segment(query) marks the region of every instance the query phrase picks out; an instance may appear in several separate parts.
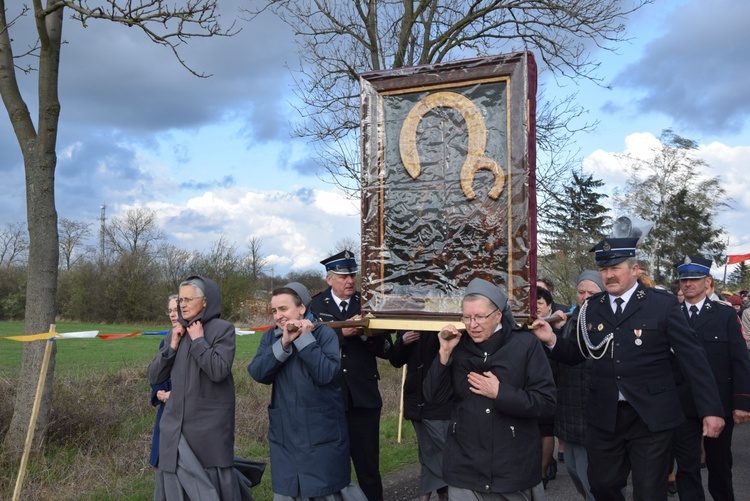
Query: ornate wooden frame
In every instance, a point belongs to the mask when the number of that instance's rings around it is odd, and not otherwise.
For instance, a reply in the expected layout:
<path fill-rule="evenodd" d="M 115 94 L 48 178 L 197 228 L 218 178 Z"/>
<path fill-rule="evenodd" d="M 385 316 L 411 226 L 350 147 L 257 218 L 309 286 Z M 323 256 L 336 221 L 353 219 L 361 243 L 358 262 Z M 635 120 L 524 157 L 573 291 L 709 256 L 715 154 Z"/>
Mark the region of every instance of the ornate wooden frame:
<path fill-rule="evenodd" d="M 517 53 L 441 64 L 361 74 L 362 174 L 362 310 L 378 317 L 420 318 L 456 318 L 460 312 L 462 290 L 472 278 L 481 277 L 507 288 L 516 319 L 535 314 L 536 306 L 530 299 L 536 275 L 535 120 L 536 67 L 531 53 Z"/>

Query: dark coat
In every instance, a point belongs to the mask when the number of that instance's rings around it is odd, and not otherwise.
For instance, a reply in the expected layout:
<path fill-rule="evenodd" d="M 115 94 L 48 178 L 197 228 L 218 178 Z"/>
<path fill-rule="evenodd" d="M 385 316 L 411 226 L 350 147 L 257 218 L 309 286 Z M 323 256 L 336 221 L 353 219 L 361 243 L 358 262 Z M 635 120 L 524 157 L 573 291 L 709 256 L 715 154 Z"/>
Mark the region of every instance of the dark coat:
<path fill-rule="evenodd" d="M 670 353 L 674 353 L 681 367 L 691 367 L 689 376 L 701 416 L 722 416 L 723 412 L 717 393 L 716 385 L 704 352 L 694 336 L 675 296 L 666 291 L 644 287 L 640 282 L 620 317 L 616 321 L 607 292 L 590 296 L 582 310 L 591 342 L 595 345 L 600 343 L 608 333 L 614 333 L 614 339 L 602 357 L 591 361 L 593 367 L 590 381 L 586 413 L 587 423 L 610 432 L 615 432 L 618 400 L 618 391 L 622 393 L 652 432 L 664 431 L 675 427 L 685 420 L 679 400 L 670 363 Z M 567 363 L 579 363 L 585 360 L 577 339 L 558 338 L 549 358 Z M 641 345 L 635 344 L 637 329 L 640 333 Z"/>
<path fill-rule="evenodd" d="M 723 416 L 730 419 L 735 409 L 750 411 L 750 360 L 737 315 L 734 308 L 706 299 L 693 325 L 697 340 L 703 347 L 718 387 L 718 394 L 723 407 Z M 697 412 L 688 381 L 684 374 L 678 368 L 677 379 L 680 397 L 686 415 L 696 418 Z M 688 314 L 684 302 L 681 308 L 687 319 Z"/>
<path fill-rule="evenodd" d="M 364 339 L 360 336 L 343 337 L 341 329 L 335 329 L 339 342 L 341 354 L 342 390 L 345 408 L 355 407 L 360 408 L 382 408 L 382 401 L 378 386 L 379 374 L 376 357 L 387 359 L 392 344 L 390 335 L 368 337 Z M 347 308 L 347 318 L 343 318 L 341 311 L 333 297 L 331 287 L 313 297 L 310 308 L 314 315 L 322 321 L 342 321 L 361 313 L 360 295 L 357 291 L 352 297 Z"/>
<path fill-rule="evenodd" d="M 517 329 L 503 316 L 503 328 L 481 344 L 477 344 L 467 335 L 463 335 L 453 351 L 448 365 L 443 365 L 438 358 L 433 362 L 423 387 L 427 401 L 434 403 L 452 402 L 452 410 L 443 461 L 443 478 L 448 485 L 480 492 L 513 492 L 537 486 L 542 481 L 541 462 L 541 441 L 537 418 L 554 414 L 555 388 L 549 363 L 541 344 L 533 334 Z M 467 377 L 469 372 L 483 373 L 490 370 L 500 381 L 499 393 L 494 401 L 470 391 Z"/>
<path fill-rule="evenodd" d="M 160 427 L 159 468 L 168 472 L 176 472 L 179 438 L 182 434 L 204 468 L 233 466 L 235 411 L 235 389 L 231 370 L 235 353 L 235 329 L 232 324 L 221 319 L 221 300 L 217 283 L 201 276 L 205 284 L 206 307 L 190 323 L 201 320 L 205 336 L 192 341 L 186 332 L 175 352 L 170 347 L 172 331 L 167 335 L 164 344 L 148 368 L 149 382 L 156 385 L 171 378 L 172 391 L 161 418 Z M 184 325 L 188 323 L 180 315 L 180 322 Z"/>
<path fill-rule="evenodd" d="M 585 411 L 590 377 L 592 368 L 591 361 L 587 360 L 583 364 L 569 365 L 552 361 L 557 388 L 557 404 L 555 412 L 554 423 L 555 436 L 567 443 L 584 445 L 586 424 Z M 559 335 L 564 338 L 575 339 L 579 310 L 574 313 L 568 320 Z"/>
<path fill-rule="evenodd" d="M 149 464 L 154 467 L 158 467 L 159 449 L 159 425 L 162 413 L 166 404 L 158 399 L 156 395 L 158 391 L 162 390 L 167 392 L 171 391 L 171 381 L 169 379 L 159 384 L 151 384 L 151 394 L 150 399 L 152 406 L 158 407 L 155 419 L 155 423 L 152 438 L 152 443 L 151 452 L 149 460 Z M 163 347 L 164 343 L 164 339 L 160 342 L 159 349 Z"/>
<path fill-rule="evenodd" d="M 439 341 L 438 334 L 434 332 L 421 332 L 419 340 L 406 345 L 403 341 L 404 332 L 399 332 L 390 353 L 389 361 L 396 369 L 407 365 L 407 370 L 403 388 L 404 418 L 411 420 L 446 420 L 450 418 L 452 403 L 448 402 L 437 404 L 428 403 L 424 397 L 423 388 L 423 383 L 434 360 L 437 356 L 439 348 Z"/>
<path fill-rule="evenodd" d="M 350 483 L 349 440 L 339 381 L 339 348 L 336 335 L 330 327 L 319 325 L 310 333 L 303 334 L 290 345 L 291 352 L 284 352 L 281 343 L 281 331 L 275 327 L 264 333 L 255 356 L 248 367 L 250 376 L 261 384 L 273 384 L 271 402 L 268 408 L 269 418 L 268 438 L 270 449 L 273 492 L 282 495 L 306 498 L 324 496 L 338 492 Z"/>

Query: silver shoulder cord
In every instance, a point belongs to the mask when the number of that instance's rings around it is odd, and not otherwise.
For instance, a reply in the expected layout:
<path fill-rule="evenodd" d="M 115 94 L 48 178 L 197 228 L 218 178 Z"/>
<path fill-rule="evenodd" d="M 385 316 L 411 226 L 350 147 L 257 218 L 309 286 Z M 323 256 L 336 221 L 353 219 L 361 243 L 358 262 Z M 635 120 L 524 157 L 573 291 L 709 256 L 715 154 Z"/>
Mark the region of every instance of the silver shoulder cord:
<path fill-rule="evenodd" d="M 607 349 L 611 344 L 612 356 L 613 357 L 614 344 L 612 342 L 614 337 L 613 333 L 608 333 L 598 345 L 593 345 L 590 339 L 586 325 L 586 313 L 588 305 L 588 301 L 587 299 L 581 307 L 579 318 L 577 325 L 577 338 L 579 350 L 585 359 L 601 359 L 606 353 Z M 602 351 L 598 356 L 593 352 L 601 349 Z M 581 337 L 584 341 L 584 347 L 581 343 Z M 584 353 L 584 348 L 585 346 L 586 350 Z"/>

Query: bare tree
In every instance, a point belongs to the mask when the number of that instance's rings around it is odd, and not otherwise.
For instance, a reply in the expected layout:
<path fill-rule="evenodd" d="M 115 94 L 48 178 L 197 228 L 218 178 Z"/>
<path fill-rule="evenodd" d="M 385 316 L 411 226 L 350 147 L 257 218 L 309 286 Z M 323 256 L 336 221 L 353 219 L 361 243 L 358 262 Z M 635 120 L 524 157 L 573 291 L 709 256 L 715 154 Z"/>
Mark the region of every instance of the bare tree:
<path fill-rule="evenodd" d="M 591 56 L 591 47 L 614 51 L 625 35 L 624 23 L 628 16 L 653 0 L 555 0 L 544 2 L 533 0 L 502 1 L 498 0 L 336 0 L 325 1 L 291 0 L 261 0 L 262 8 L 247 13 L 252 16 L 269 9 L 296 31 L 300 64 L 295 73 L 303 121 L 296 131 L 298 135 L 311 138 L 318 147 L 319 161 L 328 170 L 336 184 L 353 195 L 358 189 L 360 177 L 359 142 L 359 75 L 365 71 L 392 69 L 520 50 L 531 50 L 558 79 L 587 79 L 601 83 L 596 74 L 598 64 Z M 568 170 L 572 160 L 561 152 L 575 132 L 596 125 L 578 123 L 585 111 L 575 103 L 574 94 L 557 102 L 541 101 L 537 115 L 538 146 L 547 153 L 548 163 L 539 170 L 540 188 L 543 192 Z"/>
<path fill-rule="evenodd" d="M 0 232 L 0 266 L 9 269 L 11 266 L 19 264 L 25 260 L 29 244 L 24 226 L 20 223 L 11 224 L 9 223 L 4 231 Z"/>
<path fill-rule="evenodd" d="M 152 41 L 171 50 L 183 66 L 194 74 L 199 73 L 187 67 L 179 52 L 180 46 L 191 38 L 231 35 L 233 28 L 222 29 L 218 22 L 217 10 L 218 0 L 45 0 L 33 0 L 31 8 L 18 2 L 11 2 L 11 12 L 4 1 L 0 0 L 0 92 L 22 154 L 26 176 L 27 218 L 29 237 L 28 276 L 25 317 L 25 333 L 46 332 L 55 319 L 56 288 L 59 259 L 57 216 L 55 201 L 54 178 L 57 158 L 56 147 L 60 110 L 58 95 L 63 22 L 65 9 L 72 13 L 72 18 L 85 25 L 92 20 L 104 20 L 139 29 Z M 23 448 L 45 343 L 25 343 L 13 417 L 2 446 L 13 454 L 20 454 Z M 14 55 L 14 41 L 10 34 L 17 20 L 28 14 L 33 16 L 37 42 L 31 47 L 24 47 Z M 38 71 L 36 96 L 39 114 L 35 123 L 19 88 L 17 72 L 27 72 Z M 48 423 L 48 414 L 55 363 L 53 358 L 49 366 L 35 436 L 35 447 L 42 442 Z M 33 61 L 33 65 L 22 66 L 24 56 Z"/>
<path fill-rule="evenodd" d="M 159 248 L 158 254 L 163 263 L 161 267 L 164 281 L 173 289 L 177 289 L 178 284 L 187 277 L 189 276 L 191 264 L 194 256 L 190 251 L 187 251 L 170 244 L 162 244 Z"/>
<path fill-rule="evenodd" d="M 72 266 L 85 256 L 85 252 L 80 250 L 86 239 L 91 236 L 91 224 L 67 219 L 62 217 L 59 222 L 59 244 L 61 256 L 61 260 L 64 265 L 66 270 L 70 270 Z"/>
<path fill-rule="evenodd" d="M 247 255 L 249 271 L 251 276 L 254 281 L 258 281 L 267 266 L 267 259 L 261 254 L 262 244 L 262 240 L 257 237 L 251 237 L 251 238 L 247 245 L 248 249 L 248 255 Z"/>
<path fill-rule="evenodd" d="M 128 210 L 123 216 L 113 218 L 105 230 L 105 238 L 111 249 L 118 255 L 132 255 L 136 254 L 155 255 L 156 247 L 165 237 L 164 232 L 157 227 L 157 212 L 152 209 L 140 207 Z"/>

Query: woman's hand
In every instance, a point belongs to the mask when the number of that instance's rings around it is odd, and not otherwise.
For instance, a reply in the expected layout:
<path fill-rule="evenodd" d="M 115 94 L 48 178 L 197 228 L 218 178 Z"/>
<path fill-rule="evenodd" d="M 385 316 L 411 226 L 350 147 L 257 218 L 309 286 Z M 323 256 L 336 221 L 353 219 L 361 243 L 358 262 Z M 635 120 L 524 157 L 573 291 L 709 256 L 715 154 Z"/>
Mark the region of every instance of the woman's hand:
<path fill-rule="evenodd" d="M 166 403 L 170 396 L 171 392 L 172 391 L 158 390 L 156 394 L 157 399 L 163 403 Z"/>
<path fill-rule="evenodd" d="M 439 338 L 440 346 L 439 353 L 440 361 L 443 365 L 447 365 L 451 354 L 461 338 L 462 334 L 454 325 L 448 324 L 440 331 Z"/>
<path fill-rule="evenodd" d="M 204 332 L 201 321 L 198 320 L 188 326 L 187 331 L 192 341 L 198 338 L 204 337 Z"/>
<path fill-rule="evenodd" d="M 183 325 L 179 324 L 172 329 L 170 344 L 170 348 L 176 351 L 182 338 L 185 333 L 185 329 Z"/>
<path fill-rule="evenodd" d="M 404 345 L 408 345 L 415 342 L 418 342 L 420 338 L 420 332 L 416 331 L 407 331 L 402 337 L 402 338 Z"/>
<path fill-rule="evenodd" d="M 312 322 L 306 319 L 302 319 L 298 320 L 290 320 L 285 323 L 282 335 L 282 346 L 286 348 L 299 337 L 304 334 L 312 331 L 314 326 Z M 297 327 L 291 332 L 288 330 L 291 325 Z"/>

